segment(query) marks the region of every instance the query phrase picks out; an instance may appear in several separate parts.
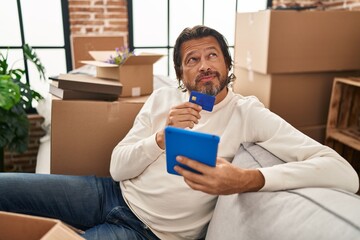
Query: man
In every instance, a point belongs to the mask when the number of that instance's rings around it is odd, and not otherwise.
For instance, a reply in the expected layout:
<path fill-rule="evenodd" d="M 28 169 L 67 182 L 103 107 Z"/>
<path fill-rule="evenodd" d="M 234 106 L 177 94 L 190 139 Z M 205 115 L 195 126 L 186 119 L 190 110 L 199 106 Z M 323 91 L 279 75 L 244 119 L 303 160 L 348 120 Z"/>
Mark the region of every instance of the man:
<path fill-rule="evenodd" d="M 0 174 L 0 210 L 11 211 L 58 218 L 85 231 L 84 238 L 93 239 L 197 239 L 205 236 L 207 224 L 210 220 L 218 195 L 257 191 L 272 191 L 305 187 L 335 187 L 353 192 L 357 191 L 359 185 L 357 175 L 350 165 L 333 150 L 314 141 L 298 131 L 279 117 L 268 110 L 254 97 L 243 97 L 232 92 L 228 85 L 232 79 L 231 70 L 232 62 L 225 39 L 222 35 L 213 29 L 203 26 L 184 29 L 177 40 L 174 49 L 174 62 L 176 73 L 182 88 L 162 88 L 154 91 L 137 116 L 133 127 L 126 136 L 115 148 L 112 155 L 110 170 L 112 178 L 120 184 L 107 178 L 25 174 Z M 212 168 L 181 155 L 176 160 L 202 173 L 196 174 L 176 165 L 175 169 L 181 176 L 166 173 L 164 129 L 168 125 L 217 135 L 222 138 L 219 145 L 216 167 Z M 234 166 L 230 163 L 242 142 L 255 142 L 288 163 L 272 167 L 259 169 L 242 169 Z M 212 112 L 201 111 L 201 106 L 188 102 L 189 92 L 193 90 L 216 96 L 215 106 Z"/>

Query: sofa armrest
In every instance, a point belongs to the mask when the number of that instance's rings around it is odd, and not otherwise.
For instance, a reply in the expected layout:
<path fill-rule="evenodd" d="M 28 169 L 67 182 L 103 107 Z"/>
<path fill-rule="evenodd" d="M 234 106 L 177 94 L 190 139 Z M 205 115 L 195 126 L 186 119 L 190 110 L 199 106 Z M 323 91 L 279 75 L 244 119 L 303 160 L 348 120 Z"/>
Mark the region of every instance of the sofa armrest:
<path fill-rule="evenodd" d="M 213 216 L 208 228 L 206 239 L 210 240 L 217 239 L 244 239 L 265 240 L 274 239 L 278 240 L 299 239 L 315 240 L 324 239 L 359 239 L 360 233 L 360 198 L 358 195 L 335 189 L 317 188 L 305 188 L 293 190 L 273 192 L 258 192 L 228 195 L 219 197 Z M 241 146 L 234 159 L 233 164 L 245 168 L 250 168 L 263 167 L 283 163 L 281 160 L 256 144 L 246 143 Z"/>

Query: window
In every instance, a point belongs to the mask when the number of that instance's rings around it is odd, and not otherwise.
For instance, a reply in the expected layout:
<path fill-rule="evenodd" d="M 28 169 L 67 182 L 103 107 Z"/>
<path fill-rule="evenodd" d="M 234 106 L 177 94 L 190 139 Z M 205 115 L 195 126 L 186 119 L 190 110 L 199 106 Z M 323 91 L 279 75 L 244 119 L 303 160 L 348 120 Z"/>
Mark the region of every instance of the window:
<path fill-rule="evenodd" d="M 48 85 L 41 80 L 35 67 L 31 64 L 25 62 L 22 51 L 22 46 L 26 43 L 36 50 L 38 56 L 45 67 L 47 77 L 67 72 L 71 70 L 71 58 L 69 34 L 68 9 L 68 5 L 67 0 L 7 0 L 2 2 L 0 10 L 0 27 L 1 31 L 0 46 L 0 50 L 4 55 L 8 50 L 9 65 L 18 68 L 26 69 L 28 73 L 22 81 L 27 81 L 31 85 L 33 89 L 39 92 L 45 97 L 48 92 Z"/>
<path fill-rule="evenodd" d="M 234 51 L 234 42 L 235 22 L 236 12 L 245 12 L 261 10 L 271 6 L 272 1 L 258 0 L 228 0 L 224 1 L 212 0 L 154 0 L 150 1 L 146 0 L 128 0 L 129 22 L 129 47 L 136 52 L 154 52 L 164 54 L 163 58 L 154 64 L 154 74 L 167 75 L 171 77 L 175 77 L 175 72 L 173 68 L 173 63 L 172 54 L 175 41 L 179 33 L 186 27 L 202 24 L 214 28 L 223 34 L 227 39 L 232 56 Z M 156 9 L 155 11 L 149 9 Z"/>

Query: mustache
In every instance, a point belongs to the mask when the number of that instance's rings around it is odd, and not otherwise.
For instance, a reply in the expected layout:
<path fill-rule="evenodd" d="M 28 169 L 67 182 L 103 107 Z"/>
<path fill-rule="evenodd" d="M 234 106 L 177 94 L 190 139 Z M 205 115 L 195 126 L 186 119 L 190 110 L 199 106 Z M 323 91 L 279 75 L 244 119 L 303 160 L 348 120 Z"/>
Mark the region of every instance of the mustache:
<path fill-rule="evenodd" d="M 201 73 L 200 74 L 196 76 L 195 81 L 196 83 L 200 81 L 201 79 L 201 78 L 209 76 L 213 76 L 213 75 L 219 78 L 220 78 L 220 73 L 217 71 L 209 71 L 211 70 Z"/>

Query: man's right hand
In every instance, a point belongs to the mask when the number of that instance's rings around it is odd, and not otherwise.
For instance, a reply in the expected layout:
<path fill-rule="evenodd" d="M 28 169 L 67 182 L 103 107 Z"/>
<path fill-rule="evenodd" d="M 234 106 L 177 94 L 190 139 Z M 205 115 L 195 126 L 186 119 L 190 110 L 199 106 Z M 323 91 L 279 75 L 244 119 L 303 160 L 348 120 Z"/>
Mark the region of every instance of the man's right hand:
<path fill-rule="evenodd" d="M 192 129 L 198 122 L 201 117 L 199 112 L 203 109 L 198 105 L 190 102 L 186 102 L 181 104 L 170 109 L 166 122 L 166 126 L 172 126 L 185 129 L 185 128 L 189 128 Z M 165 149 L 165 141 L 164 130 L 162 130 L 156 134 L 156 141 L 158 145 L 161 149 Z"/>

